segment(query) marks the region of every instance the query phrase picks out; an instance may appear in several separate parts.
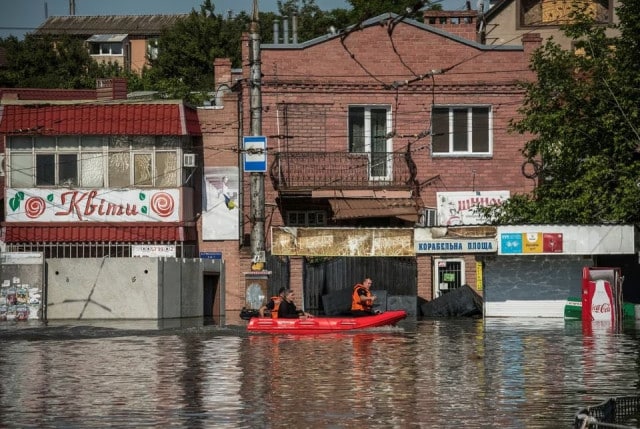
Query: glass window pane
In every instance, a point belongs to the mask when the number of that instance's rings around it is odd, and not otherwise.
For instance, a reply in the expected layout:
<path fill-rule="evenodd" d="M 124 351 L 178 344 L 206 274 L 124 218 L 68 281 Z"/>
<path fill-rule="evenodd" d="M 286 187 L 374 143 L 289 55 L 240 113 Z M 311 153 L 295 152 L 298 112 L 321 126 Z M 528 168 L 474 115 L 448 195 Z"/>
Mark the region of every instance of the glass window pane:
<path fill-rule="evenodd" d="M 489 108 L 473 108 L 472 129 L 472 151 L 475 153 L 489 153 Z"/>
<path fill-rule="evenodd" d="M 36 154 L 36 186 L 55 186 L 55 154 Z"/>
<path fill-rule="evenodd" d="M 178 182 L 177 153 L 175 152 L 158 152 L 156 155 L 156 182 L 155 186 L 160 187 L 175 187 L 179 185 Z"/>
<path fill-rule="evenodd" d="M 54 137 L 44 136 L 37 136 L 35 139 L 35 146 L 36 150 L 55 150 L 56 146 L 56 141 Z"/>
<path fill-rule="evenodd" d="M 130 140 L 134 149 L 153 149 L 155 145 L 155 136 L 132 136 Z"/>
<path fill-rule="evenodd" d="M 33 146 L 33 141 L 32 137 L 28 136 L 15 136 L 13 137 L 9 137 L 8 143 L 11 150 L 32 150 Z"/>
<path fill-rule="evenodd" d="M 34 187 L 33 160 L 33 156 L 31 153 L 27 154 L 18 154 L 12 153 L 10 156 L 10 167 L 11 187 L 17 188 L 18 187 Z"/>
<path fill-rule="evenodd" d="M 114 55 L 121 55 L 122 53 L 122 43 L 112 43 L 111 46 L 111 54 Z"/>
<path fill-rule="evenodd" d="M 180 137 L 174 136 L 161 136 L 157 138 L 157 143 L 158 147 L 167 148 L 176 148 L 180 147 Z"/>
<path fill-rule="evenodd" d="M 364 107 L 349 107 L 349 152 L 361 153 L 365 151 L 365 146 Z"/>
<path fill-rule="evenodd" d="M 59 177 L 58 184 L 62 186 L 71 186 L 75 187 L 78 183 L 78 177 L 77 154 L 58 154 L 59 163 L 58 168 L 58 173 Z"/>
<path fill-rule="evenodd" d="M 99 188 L 104 187 L 103 155 L 102 153 L 101 153 L 83 153 L 81 157 L 81 177 L 80 186 L 84 187 Z"/>
<path fill-rule="evenodd" d="M 82 136 L 81 145 L 83 149 L 88 148 L 93 149 L 105 147 L 109 145 L 109 138 L 104 136 Z"/>
<path fill-rule="evenodd" d="M 453 109 L 453 118 L 454 122 L 453 127 L 453 152 L 465 152 L 469 151 L 468 140 L 468 111 L 465 107 L 464 109 Z"/>
<path fill-rule="evenodd" d="M 58 148 L 64 150 L 74 149 L 77 150 L 79 146 L 79 137 L 77 136 L 62 136 L 57 139 Z"/>
<path fill-rule="evenodd" d="M 130 140 L 129 136 L 121 135 L 123 136 L 112 136 L 110 139 L 109 145 L 110 149 L 122 149 L 124 148 L 129 149 L 130 147 Z"/>
<path fill-rule="evenodd" d="M 387 113 L 386 109 L 371 109 L 371 132 L 372 136 L 371 143 L 371 176 L 383 177 L 387 175 L 386 154 L 386 146 L 387 139 L 386 137 L 387 129 L 386 125 L 387 121 L 386 119 Z"/>
<path fill-rule="evenodd" d="M 130 154 L 127 152 L 114 152 L 109 154 L 108 186 L 113 188 L 118 187 L 130 187 Z"/>
<path fill-rule="evenodd" d="M 134 185 L 139 186 L 150 186 L 153 184 L 152 169 L 152 158 L 151 154 L 134 154 Z"/>
<path fill-rule="evenodd" d="M 432 113 L 432 153 L 449 153 L 449 108 L 433 108 Z"/>

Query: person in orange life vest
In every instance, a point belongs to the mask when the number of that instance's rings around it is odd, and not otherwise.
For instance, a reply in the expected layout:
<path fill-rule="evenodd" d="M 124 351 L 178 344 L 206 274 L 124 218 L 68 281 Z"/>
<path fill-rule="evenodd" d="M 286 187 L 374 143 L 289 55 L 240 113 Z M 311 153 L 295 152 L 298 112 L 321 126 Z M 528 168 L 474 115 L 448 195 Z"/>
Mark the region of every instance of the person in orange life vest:
<path fill-rule="evenodd" d="M 278 310 L 278 318 L 308 318 L 313 317 L 312 315 L 296 308 L 296 306 L 293 300 L 294 293 L 291 289 L 287 289 L 284 293 L 284 298 L 280 304 Z"/>
<path fill-rule="evenodd" d="M 373 303 L 377 297 L 371 293 L 370 288 L 372 284 L 372 279 L 366 276 L 362 283 L 359 283 L 354 286 L 352 297 L 351 314 L 355 316 L 362 316 L 376 314 L 373 309 Z"/>
<path fill-rule="evenodd" d="M 265 317 L 267 311 L 269 311 L 272 318 L 278 318 L 278 308 L 284 297 L 284 292 L 286 289 L 285 287 L 281 287 L 278 292 L 278 296 L 272 296 L 267 304 L 260 307 L 259 312 L 260 317 Z"/>

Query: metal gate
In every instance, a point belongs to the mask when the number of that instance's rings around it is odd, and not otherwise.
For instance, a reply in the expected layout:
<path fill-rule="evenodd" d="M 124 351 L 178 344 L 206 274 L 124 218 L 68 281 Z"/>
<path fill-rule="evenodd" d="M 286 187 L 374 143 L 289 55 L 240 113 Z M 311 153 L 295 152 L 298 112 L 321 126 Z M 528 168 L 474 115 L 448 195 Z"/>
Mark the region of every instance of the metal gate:
<path fill-rule="evenodd" d="M 386 290 L 389 295 L 402 295 L 417 296 L 417 266 L 415 258 L 381 257 L 336 257 L 334 258 L 306 258 L 303 267 L 303 275 L 304 307 L 306 311 L 323 313 L 322 296 L 329 293 L 351 288 L 366 277 L 370 277 L 373 281 L 372 290 Z"/>

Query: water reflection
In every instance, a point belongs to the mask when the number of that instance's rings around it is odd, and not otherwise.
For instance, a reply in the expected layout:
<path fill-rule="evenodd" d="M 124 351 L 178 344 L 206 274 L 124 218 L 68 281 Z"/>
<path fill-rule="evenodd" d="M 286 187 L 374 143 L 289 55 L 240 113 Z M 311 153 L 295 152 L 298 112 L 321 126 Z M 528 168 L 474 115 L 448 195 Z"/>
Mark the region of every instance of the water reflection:
<path fill-rule="evenodd" d="M 130 332 L 111 330 L 95 332 L 92 327 L 74 328 L 79 338 L 54 334 L 25 339 L 0 334 L 0 427 L 201 427 L 256 428 L 304 427 L 311 428 L 501 427 L 547 428 L 570 427 L 574 413 L 580 406 L 596 404 L 609 397 L 637 394 L 638 388 L 638 345 L 635 327 L 629 327 L 619 334 L 597 332 L 584 336 L 580 325 L 562 321 L 453 319 L 447 320 L 404 321 L 400 328 L 387 328 L 365 333 L 316 336 L 247 335 L 242 329 L 205 328 Z"/>

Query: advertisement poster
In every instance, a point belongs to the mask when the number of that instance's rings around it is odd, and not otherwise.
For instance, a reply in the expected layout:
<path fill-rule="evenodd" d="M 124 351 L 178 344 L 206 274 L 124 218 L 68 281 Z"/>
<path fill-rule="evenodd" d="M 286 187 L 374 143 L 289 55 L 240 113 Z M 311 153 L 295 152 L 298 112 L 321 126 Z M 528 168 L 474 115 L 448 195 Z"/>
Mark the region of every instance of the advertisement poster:
<path fill-rule="evenodd" d="M 239 240 L 239 235 L 239 171 L 237 167 L 205 167 L 204 171 L 202 227 L 203 240 Z"/>
<path fill-rule="evenodd" d="M 500 205 L 511 196 L 509 191 L 478 191 L 474 192 L 437 192 L 437 217 L 439 226 L 476 225 L 488 223 L 486 219 L 476 212 L 476 208 L 494 205 Z"/>
<path fill-rule="evenodd" d="M 0 258 L 0 322 L 7 322 L 37 320 L 42 319 L 43 303 L 44 258 L 42 253 L 16 253 L 6 252 Z"/>

